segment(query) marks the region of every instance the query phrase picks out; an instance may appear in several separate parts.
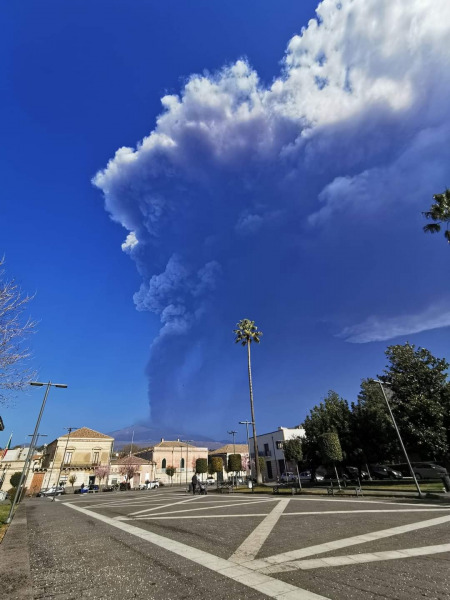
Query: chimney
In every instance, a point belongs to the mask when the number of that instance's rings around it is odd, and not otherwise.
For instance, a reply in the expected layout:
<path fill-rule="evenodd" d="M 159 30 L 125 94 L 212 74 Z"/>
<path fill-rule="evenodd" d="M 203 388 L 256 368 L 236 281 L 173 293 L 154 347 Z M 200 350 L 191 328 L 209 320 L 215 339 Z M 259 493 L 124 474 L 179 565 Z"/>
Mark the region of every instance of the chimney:
<path fill-rule="evenodd" d="M 164 438 L 161 438 L 161 442 L 164 442 Z"/>

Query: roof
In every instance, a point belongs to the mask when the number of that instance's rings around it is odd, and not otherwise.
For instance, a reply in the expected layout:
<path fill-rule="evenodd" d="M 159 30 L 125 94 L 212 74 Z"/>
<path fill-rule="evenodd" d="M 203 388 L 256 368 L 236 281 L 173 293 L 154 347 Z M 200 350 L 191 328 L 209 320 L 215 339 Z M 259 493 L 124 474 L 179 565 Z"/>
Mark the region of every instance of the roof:
<path fill-rule="evenodd" d="M 247 444 L 228 444 L 208 453 L 211 455 L 232 454 L 236 453 L 237 454 L 248 454 L 248 448 Z"/>
<path fill-rule="evenodd" d="M 139 465 L 150 464 L 154 464 L 154 462 L 152 461 L 146 460 L 141 458 L 141 457 L 134 455 L 130 455 L 132 456 L 126 456 L 112 461 L 113 464 L 118 465 L 134 464 Z"/>
<path fill-rule="evenodd" d="M 157 443 L 150 447 L 140 451 L 136 452 L 136 456 L 148 452 L 150 452 L 157 448 L 174 448 L 172 447 L 181 448 L 191 448 L 196 449 L 200 447 L 195 446 L 186 442 L 183 442 L 179 440 L 171 441 L 162 440 L 161 442 Z"/>
<path fill-rule="evenodd" d="M 70 438 L 91 438 L 104 439 L 115 440 L 110 436 L 106 435 L 92 429 L 85 427 L 83 427 L 70 432 Z M 61 436 L 57 439 L 69 437 L 69 433 Z"/>

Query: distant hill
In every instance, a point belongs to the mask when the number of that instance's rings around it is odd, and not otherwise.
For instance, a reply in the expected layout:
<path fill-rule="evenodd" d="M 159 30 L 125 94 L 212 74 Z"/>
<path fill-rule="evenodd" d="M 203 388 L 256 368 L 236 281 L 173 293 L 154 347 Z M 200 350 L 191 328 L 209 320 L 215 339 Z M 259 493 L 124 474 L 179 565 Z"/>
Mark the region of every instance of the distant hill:
<path fill-rule="evenodd" d="M 147 447 L 159 442 L 162 438 L 168 441 L 177 439 L 184 440 L 189 439 L 192 445 L 207 447 L 212 450 L 216 449 L 225 444 L 230 443 L 230 440 L 215 440 L 206 436 L 196 433 L 184 434 L 163 426 L 151 425 L 153 426 L 137 425 L 133 425 L 107 433 L 115 439 L 115 448 L 119 449 L 125 445 L 130 444 L 133 438 L 133 443 L 139 446 Z M 237 440 L 236 443 L 244 443 Z"/>

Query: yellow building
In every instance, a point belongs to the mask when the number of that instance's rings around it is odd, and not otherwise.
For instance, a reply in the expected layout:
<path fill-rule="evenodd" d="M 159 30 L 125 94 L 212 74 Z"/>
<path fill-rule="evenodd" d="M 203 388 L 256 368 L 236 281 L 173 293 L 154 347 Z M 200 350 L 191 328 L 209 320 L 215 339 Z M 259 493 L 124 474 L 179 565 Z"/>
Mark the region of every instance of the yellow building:
<path fill-rule="evenodd" d="M 47 488 L 55 484 L 70 485 L 71 476 L 77 477 L 74 486 L 94 484 L 100 483 L 96 469 L 101 466 L 109 468 L 114 438 L 86 427 L 82 427 L 56 439 L 47 446 L 42 462 L 42 468 L 46 470 L 40 487 Z M 33 481 L 32 488 L 36 487 Z"/>

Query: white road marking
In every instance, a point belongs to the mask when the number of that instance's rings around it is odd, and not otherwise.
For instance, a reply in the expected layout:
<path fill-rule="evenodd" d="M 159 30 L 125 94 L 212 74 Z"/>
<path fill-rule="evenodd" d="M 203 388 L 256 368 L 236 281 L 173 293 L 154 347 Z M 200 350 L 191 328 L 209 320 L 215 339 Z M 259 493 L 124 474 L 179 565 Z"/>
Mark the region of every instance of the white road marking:
<path fill-rule="evenodd" d="M 344 511 L 346 510 L 338 511 L 340 510 L 332 511 L 311 511 L 293 512 L 285 513 L 281 516 L 304 515 L 324 515 L 331 514 L 329 515 L 342 514 L 368 514 L 391 513 L 430 512 L 439 512 L 443 511 L 448 512 L 448 509 L 430 508 L 418 508 L 412 509 L 408 508 L 406 509 L 382 509 L 350 510 Z"/>
<path fill-rule="evenodd" d="M 437 518 L 369 533 L 342 539 L 279 554 L 271 556 L 244 564 L 251 569 L 260 570 L 264 572 L 267 568 L 276 565 L 281 565 L 298 567 L 299 559 L 351 546 L 398 535 L 425 528 L 450 522 L 450 515 Z M 270 572 L 274 572 L 272 568 Z"/>
<path fill-rule="evenodd" d="M 140 514 L 157 510 L 163 507 L 164 508 L 171 506 L 188 503 L 196 500 L 202 497 L 197 497 L 193 497 L 188 499 L 175 502 L 163 505 L 156 506 L 138 511 L 131 513 L 128 514 L 127 517 L 132 517 Z"/>
<path fill-rule="evenodd" d="M 274 508 L 237 549 L 230 558 L 230 560 L 239 564 L 243 561 L 253 560 L 256 555 L 277 523 L 281 515 L 289 503 L 289 499 L 284 499 L 279 501 L 277 505 Z"/>
<path fill-rule="evenodd" d="M 142 529 L 137 527 L 88 510 L 77 505 L 66 502 L 64 505 L 74 510 L 82 513 L 127 533 L 145 540 L 219 574 L 257 591 L 267 596 L 281 600 L 330 600 L 325 597 L 254 571 L 238 565 L 233 562 L 213 555 L 206 552 Z"/>
<path fill-rule="evenodd" d="M 419 547 L 406 549 L 366 553 L 343 556 L 331 557 L 296 561 L 295 566 L 279 565 L 269 568 L 264 571 L 266 574 L 297 570 L 309 570 L 319 568 L 352 565 L 371 562 L 401 559 L 422 556 L 426 556 L 441 553 L 450 552 L 450 544 L 442 544 L 433 546 Z M 294 563 L 289 563 L 289 565 L 294 565 Z"/>
<path fill-rule="evenodd" d="M 177 515 L 182 513 L 202 511 L 214 509 L 218 509 L 231 507 L 242 506 L 242 502 L 240 505 L 232 504 L 225 505 L 207 506 L 202 506 L 197 508 L 189 509 L 175 510 L 158 513 L 160 515 Z M 122 517 L 123 520 L 128 519 L 134 519 L 133 515 L 139 514 L 137 513 L 133 513 Z M 135 518 L 141 519 L 145 519 L 148 515 L 144 515 Z M 141 513 L 150 511 L 138 511 Z M 263 503 L 266 501 L 262 500 L 259 502 Z M 156 509 L 148 509 L 151 510 L 157 510 Z M 166 508 L 164 507 L 157 507 L 160 508 Z M 165 506 L 171 506 L 170 504 Z M 234 514 L 229 516 L 235 516 Z"/>

